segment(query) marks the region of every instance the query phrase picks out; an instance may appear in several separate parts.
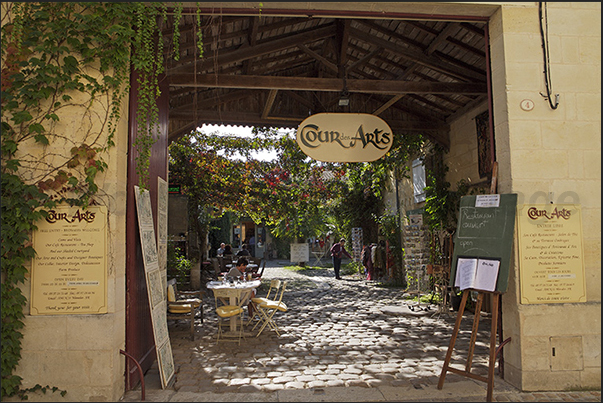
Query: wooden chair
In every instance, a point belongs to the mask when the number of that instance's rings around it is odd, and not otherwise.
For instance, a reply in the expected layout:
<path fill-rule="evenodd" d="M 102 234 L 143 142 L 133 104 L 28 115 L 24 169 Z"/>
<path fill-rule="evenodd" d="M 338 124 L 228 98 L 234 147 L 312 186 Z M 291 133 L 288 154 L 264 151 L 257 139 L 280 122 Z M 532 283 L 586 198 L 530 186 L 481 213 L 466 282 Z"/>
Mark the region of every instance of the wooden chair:
<path fill-rule="evenodd" d="M 209 259 L 211 263 L 214 270 L 213 277 L 213 279 L 217 279 L 221 272 L 221 263 L 223 258 L 220 256 L 221 257 L 217 257 L 211 258 Z"/>
<path fill-rule="evenodd" d="M 231 341 L 236 342 L 240 345 L 241 338 L 244 338 L 243 333 L 243 322 L 242 315 L 244 311 L 244 307 L 245 298 L 240 298 L 237 290 L 228 289 L 226 290 L 214 291 L 215 304 L 216 308 L 215 310 L 218 317 L 218 323 L 217 344 L 221 341 Z M 235 337 L 229 337 L 232 336 L 229 332 L 224 330 L 225 325 L 229 330 L 232 318 L 235 318 L 238 331 Z M 236 302 L 232 303 L 232 292 L 237 295 Z M 223 305 L 219 305 L 219 301 L 223 303 Z"/>
<path fill-rule="evenodd" d="M 280 337 L 279 329 L 274 319 L 274 316 L 277 311 L 284 312 L 288 310 L 287 306 L 282 300 L 285 289 L 286 289 L 287 281 L 283 281 L 281 286 L 280 293 L 277 299 L 272 300 L 268 300 L 260 302 L 256 307 L 259 313 L 260 317 L 260 321 L 262 324 L 256 336 L 259 337 L 263 330 L 268 326 L 276 332 Z"/>
<path fill-rule="evenodd" d="M 258 272 L 252 273 L 252 279 L 261 279 L 262 276 L 265 269 L 266 264 L 266 260 L 262 258 L 262 262 L 261 267 Z"/>
<path fill-rule="evenodd" d="M 275 299 L 279 290 L 281 285 L 281 280 L 276 279 L 272 279 L 267 293 L 264 297 L 252 297 L 249 304 L 250 308 L 248 324 L 250 324 L 252 320 L 256 317 L 260 318 L 258 311 L 256 306 L 263 302 L 269 301 L 271 296 Z M 256 324 L 252 330 L 257 326 L 257 322 Z"/>
<path fill-rule="evenodd" d="M 202 298 L 204 294 L 204 291 L 177 291 L 177 279 L 172 279 L 167 282 L 167 320 L 190 320 L 190 326 L 191 340 L 194 340 L 194 322 L 197 312 L 199 312 L 201 321 L 203 324 L 203 309 Z"/>

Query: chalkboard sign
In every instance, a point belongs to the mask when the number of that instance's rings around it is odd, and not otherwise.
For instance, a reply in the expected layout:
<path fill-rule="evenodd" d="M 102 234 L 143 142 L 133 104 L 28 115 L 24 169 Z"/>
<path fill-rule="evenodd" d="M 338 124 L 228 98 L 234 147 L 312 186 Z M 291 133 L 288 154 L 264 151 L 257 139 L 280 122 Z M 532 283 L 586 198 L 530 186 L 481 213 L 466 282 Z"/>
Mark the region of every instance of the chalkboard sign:
<path fill-rule="evenodd" d="M 500 260 L 499 273 L 495 291 L 503 293 L 507 291 L 511 253 L 512 249 L 516 214 L 517 194 L 497 194 L 493 195 L 477 195 L 465 196 L 461 198 L 457 230 L 454 239 L 454 246 L 450 280 L 450 285 L 454 287 L 458 258 L 468 258 L 493 259 Z"/>

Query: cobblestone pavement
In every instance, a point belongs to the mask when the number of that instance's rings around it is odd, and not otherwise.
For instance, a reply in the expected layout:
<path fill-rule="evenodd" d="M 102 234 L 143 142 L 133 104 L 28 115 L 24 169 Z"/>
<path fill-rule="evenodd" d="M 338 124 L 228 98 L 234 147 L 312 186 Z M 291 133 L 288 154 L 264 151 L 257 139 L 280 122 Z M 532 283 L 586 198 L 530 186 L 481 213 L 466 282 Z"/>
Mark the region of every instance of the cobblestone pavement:
<path fill-rule="evenodd" d="M 434 304 L 427 310 L 410 309 L 399 288 L 387 288 L 354 276 L 344 276 L 342 280 L 335 280 L 332 269 L 316 269 L 297 272 L 281 268 L 275 260 L 266 267 L 259 295 L 265 294 L 270 279 L 277 278 L 289 281 L 283 298 L 289 311 L 274 314 L 282 336 L 267 328 L 259 337 L 247 337 L 239 346 L 235 343 L 216 343 L 215 337 L 217 329 L 213 295 L 209 291 L 204 298 L 204 322 L 197 320 L 195 340 L 191 342 L 188 325 L 184 322 L 169 322 L 169 328 L 175 366 L 175 383 L 162 391 L 156 362 L 145 376 L 145 401 L 305 401 L 486 401 L 487 383 L 447 372 L 443 388 L 438 390 L 437 385 L 456 319 L 456 312 L 439 312 Z M 601 401 L 600 391 L 524 393 L 519 391 L 500 378 L 497 365 L 493 401 Z M 489 335 L 491 322 L 487 315 L 480 318 L 471 373 L 487 377 Z M 471 312 L 463 317 L 450 365 L 463 370 L 467 358 L 473 319 Z M 123 401 L 140 401 L 142 391 L 140 386 L 125 394 Z"/>

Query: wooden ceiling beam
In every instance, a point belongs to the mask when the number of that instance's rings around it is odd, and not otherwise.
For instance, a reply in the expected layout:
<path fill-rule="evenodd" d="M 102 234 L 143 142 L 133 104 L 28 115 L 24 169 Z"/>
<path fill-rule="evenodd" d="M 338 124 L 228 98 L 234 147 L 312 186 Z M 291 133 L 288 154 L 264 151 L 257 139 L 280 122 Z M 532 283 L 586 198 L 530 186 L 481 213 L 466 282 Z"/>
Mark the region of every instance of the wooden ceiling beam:
<path fill-rule="evenodd" d="M 171 87 L 208 87 L 264 89 L 324 91 L 340 91 L 342 87 L 342 80 L 337 78 L 295 77 L 273 76 L 252 76 L 230 75 L 199 75 L 195 78 L 192 73 L 169 76 Z M 483 94 L 487 92 L 487 87 L 485 83 L 454 83 L 387 80 L 358 80 L 352 79 L 346 81 L 349 92 L 360 92 L 390 94 L 416 93 L 431 94 Z"/>
<path fill-rule="evenodd" d="M 313 29 L 274 40 L 271 40 L 248 47 L 238 49 L 227 52 L 222 52 L 215 56 L 205 57 L 196 63 L 200 64 L 199 70 L 222 66 L 261 56 L 267 54 L 294 47 L 301 43 L 302 44 L 324 39 L 334 35 L 336 28 L 332 23 L 331 25 Z M 175 74 L 180 71 L 189 70 L 190 72 L 190 67 L 186 66 L 184 67 L 177 67 L 168 73 Z"/>
<path fill-rule="evenodd" d="M 287 90 L 283 92 L 288 96 L 296 100 L 303 105 L 309 108 L 310 110 L 314 108 L 315 106 L 311 101 L 307 99 L 293 91 L 292 91 Z"/>
<path fill-rule="evenodd" d="M 205 123 L 210 124 L 250 125 L 264 125 L 277 126 L 281 124 L 288 127 L 301 123 L 308 116 L 273 116 L 269 119 L 263 119 L 259 114 L 251 112 L 225 112 L 217 113 L 211 110 L 199 111 L 197 115 L 198 121 L 196 124 L 192 123 L 193 127 L 200 126 Z M 449 130 L 449 124 L 435 121 L 425 121 L 387 120 L 388 125 L 393 129 L 409 131 L 436 131 L 445 132 Z M 170 115 L 170 119 L 186 121 L 188 118 L 180 116 L 173 119 Z"/>
<path fill-rule="evenodd" d="M 463 80 L 485 81 L 485 74 L 478 74 L 473 71 L 458 67 L 435 56 L 427 56 L 421 52 L 403 48 L 395 43 L 373 36 L 366 34 L 362 31 L 350 27 L 350 33 L 355 37 L 372 44 L 382 47 L 395 54 L 397 54 L 404 58 L 411 60 L 448 76 Z"/>
<path fill-rule="evenodd" d="M 341 78 L 345 76 L 346 71 L 344 66 L 347 64 L 347 51 L 349 43 L 349 33 L 350 21 L 346 19 L 342 20 L 337 20 L 336 48 L 337 56 L 337 62 L 339 70 L 337 75 Z"/>
<path fill-rule="evenodd" d="M 440 44 L 445 42 L 450 35 L 454 30 L 458 29 L 459 24 L 455 22 L 446 23 L 445 28 L 438 34 L 434 40 L 430 42 L 428 47 L 425 51 L 425 55 L 430 55 L 434 53 L 437 49 Z"/>
<path fill-rule="evenodd" d="M 302 44 L 298 44 L 297 47 L 305 53 L 312 57 L 325 66 L 336 73 L 339 73 L 337 65 L 333 63 L 326 58 L 313 51 L 306 46 Z"/>
<path fill-rule="evenodd" d="M 267 101 L 264 107 L 264 109 L 262 113 L 262 119 L 266 119 L 267 118 L 274 103 L 278 90 L 270 90 Z"/>
<path fill-rule="evenodd" d="M 350 65 L 346 67 L 346 73 L 352 72 L 364 64 L 368 63 L 368 61 L 377 55 L 382 51 L 383 51 L 383 48 L 379 47 L 375 47 L 374 49 L 365 55 L 361 58 L 355 61 Z"/>
<path fill-rule="evenodd" d="M 214 95 L 209 98 L 205 98 L 200 101 L 198 101 L 196 105 L 197 109 L 201 110 L 205 109 L 228 102 L 236 101 L 242 99 L 247 98 L 253 94 L 253 91 L 247 90 L 241 90 L 239 91 L 232 91 L 226 94 Z M 183 111 L 187 111 L 191 112 L 195 109 L 193 108 L 194 104 L 193 97 L 191 94 L 189 102 L 170 109 L 170 114 L 175 113 L 179 113 Z"/>

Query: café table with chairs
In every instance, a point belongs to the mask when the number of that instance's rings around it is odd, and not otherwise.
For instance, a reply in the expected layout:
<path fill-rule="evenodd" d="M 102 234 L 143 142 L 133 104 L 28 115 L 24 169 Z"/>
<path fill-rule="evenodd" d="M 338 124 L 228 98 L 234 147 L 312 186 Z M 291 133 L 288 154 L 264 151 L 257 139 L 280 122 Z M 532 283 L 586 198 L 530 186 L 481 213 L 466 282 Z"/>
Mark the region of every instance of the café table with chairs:
<path fill-rule="evenodd" d="M 218 342 L 227 340 L 240 342 L 241 338 L 248 335 L 243 329 L 244 324 L 243 317 L 244 310 L 253 294 L 255 289 L 261 285 L 261 280 L 248 280 L 242 275 L 240 278 L 233 279 L 229 279 L 225 277 L 220 281 L 211 281 L 206 284 L 207 289 L 211 289 L 213 291 L 218 317 L 218 333 L 217 338 Z M 222 326 L 228 323 L 228 331 L 224 330 Z"/>

